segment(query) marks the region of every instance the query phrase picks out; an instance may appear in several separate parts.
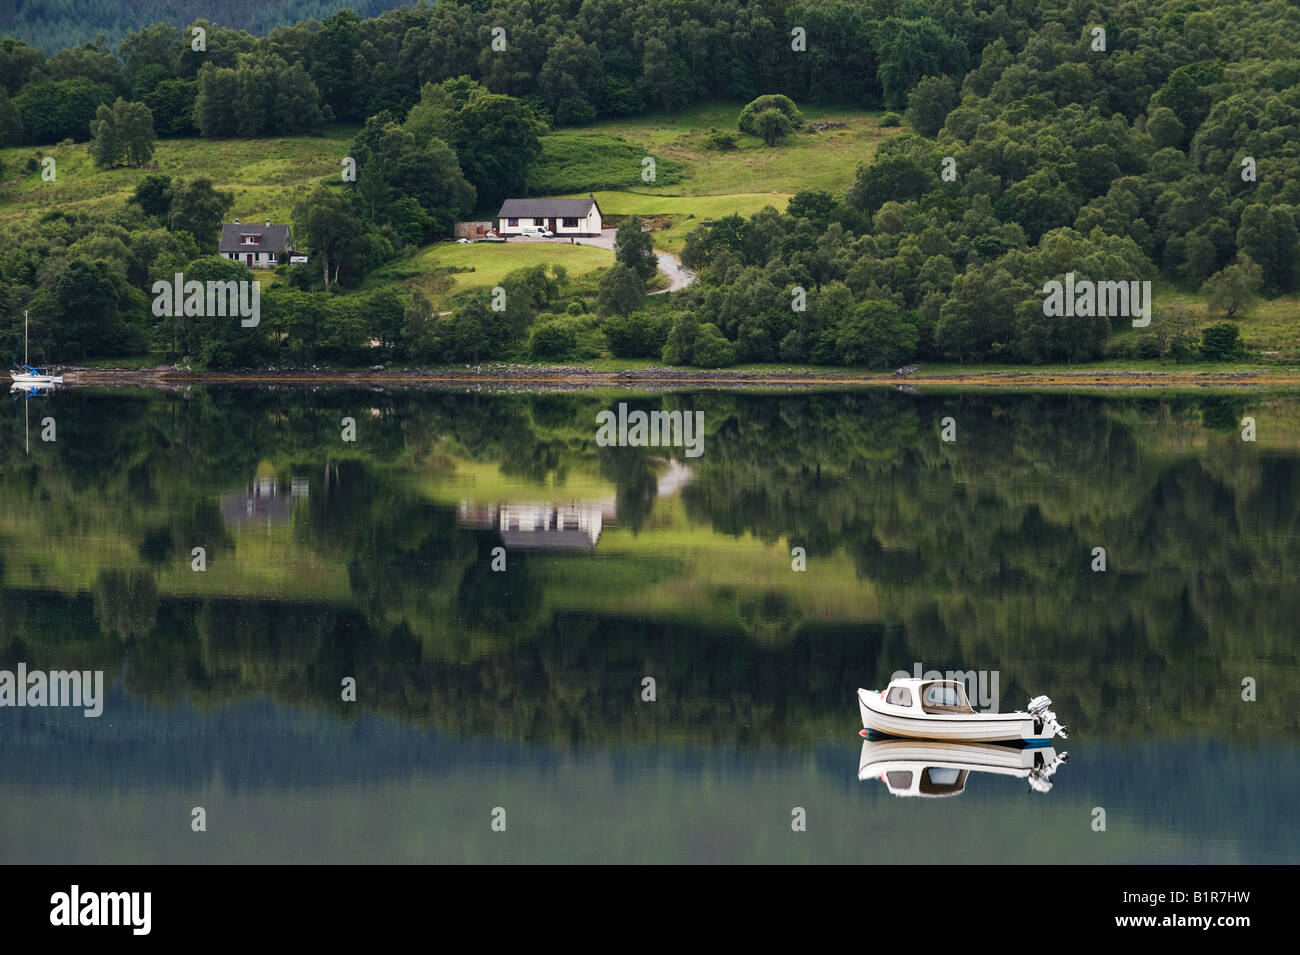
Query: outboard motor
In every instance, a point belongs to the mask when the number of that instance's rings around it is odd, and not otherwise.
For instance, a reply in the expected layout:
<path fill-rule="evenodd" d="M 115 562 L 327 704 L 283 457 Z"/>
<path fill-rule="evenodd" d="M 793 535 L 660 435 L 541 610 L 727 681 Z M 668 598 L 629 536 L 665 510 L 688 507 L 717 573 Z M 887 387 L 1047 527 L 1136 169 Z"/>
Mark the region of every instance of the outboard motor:
<path fill-rule="evenodd" d="M 1069 754 L 1065 752 L 1056 754 L 1050 748 L 1048 752 L 1053 754 L 1049 762 L 1040 755 L 1035 755 L 1035 766 L 1030 772 L 1028 780 L 1032 789 L 1039 792 L 1048 792 L 1052 787 L 1052 777 L 1059 766 L 1067 762 Z"/>
<path fill-rule="evenodd" d="M 1047 695 L 1041 695 L 1029 701 L 1028 711 L 1035 721 L 1035 732 L 1041 734 L 1045 732 L 1050 737 L 1058 734 L 1063 738 L 1068 738 L 1063 725 L 1059 723 L 1054 713 L 1050 708 L 1053 702 Z"/>

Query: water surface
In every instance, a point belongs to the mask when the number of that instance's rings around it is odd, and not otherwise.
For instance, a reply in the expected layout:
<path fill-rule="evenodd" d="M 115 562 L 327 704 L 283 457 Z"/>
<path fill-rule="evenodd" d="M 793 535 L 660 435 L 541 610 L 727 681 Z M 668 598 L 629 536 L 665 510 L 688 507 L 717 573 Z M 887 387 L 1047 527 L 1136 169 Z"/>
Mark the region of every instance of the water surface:
<path fill-rule="evenodd" d="M 0 423 L 0 668 L 103 669 L 110 692 L 100 719 L 56 709 L 0 709 L 0 860 L 12 862 L 601 861 L 1297 862 L 1293 785 L 1300 779 L 1296 682 L 1297 560 L 1300 555 L 1300 395 L 1204 393 L 1139 397 L 882 391 L 535 394 L 231 387 L 168 392 L 72 389 L 14 404 Z M 895 797 L 877 777 L 859 781 L 856 692 L 919 664 L 927 670 L 997 671 L 1000 710 L 1047 692 L 1070 732 L 1068 761 L 1038 793 L 1024 779 L 977 772 L 950 798 Z M 622 400 L 634 409 L 703 412 L 704 450 L 597 446 L 595 416 Z M 190 831 L 194 806 L 206 808 L 207 832 Z M 1255 418 L 1258 441 L 1240 440 L 1244 416 Z M 343 679 L 356 680 L 356 702 L 341 700 Z M 491 830 L 494 808 L 505 809 L 506 832 Z M 791 831 L 795 807 L 805 810 L 807 831 Z M 55 441 L 41 440 L 43 419 L 55 419 Z"/>

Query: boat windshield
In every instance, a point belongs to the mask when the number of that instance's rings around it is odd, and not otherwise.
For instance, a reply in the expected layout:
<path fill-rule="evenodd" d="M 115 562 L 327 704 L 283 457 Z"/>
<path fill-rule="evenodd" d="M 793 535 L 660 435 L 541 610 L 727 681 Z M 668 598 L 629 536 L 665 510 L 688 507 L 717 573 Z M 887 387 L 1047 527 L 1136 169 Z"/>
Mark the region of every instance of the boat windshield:
<path fill-rule="evenodd" d="M 927 713 L 969 713 L 973 711 L 966 699 L 965 695 L 959 685 L 948 683 L 933 683 L 926 686 L 922 695 L 922 701 L 923 711 Z"/>
<path fill-rule="evenodd" d="M 913 779 L 913 773 L 906 771 L 890 771 L 885 774 L 888 786 L 892 789 L 899 790 L 907 790 L 911 788 Z"/>
<path fill-rule="evenodd" d="M 927 795 L 950 795 L 963 790 L 968 771 L 949 768 L 928 767 L 921 774 L 918 788 L 921 793 Z"/>

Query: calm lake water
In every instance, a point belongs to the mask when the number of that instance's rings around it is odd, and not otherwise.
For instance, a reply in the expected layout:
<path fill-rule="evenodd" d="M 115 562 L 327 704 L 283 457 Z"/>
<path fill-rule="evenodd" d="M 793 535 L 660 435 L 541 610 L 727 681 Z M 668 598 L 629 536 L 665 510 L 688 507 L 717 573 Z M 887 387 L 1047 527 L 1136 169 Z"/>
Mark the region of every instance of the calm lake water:
<path fill-rule="evenodd" d="M 103 670 L 103 716 L 52 707 L 0 707 L 0 862 L 738 861 L 843 862 L 1300 862 L 1294 807 L 1300 772 L 1297 624 L 1300 619 L 1300 396 L 1270 393 L 1109 396 L 884 391 L 518 394 L 468 390 L 198 388 L 181 392 L 71 389 L 11 404 L 0 422 L 0 670 Z M 1046 692 L 1069 731 L 1069 760 L 1035 788 L 1023 773 L 994 773 L 978 754 L 949 797 L 893 795 L 876 762 L 858 779 L 864 752 L 855 692 L 915 669 L 983 673 L 1004 712 Z M 631 410 L 702 412 L 701 449 L 598 445 L 596 415 L 622 402 Z M 206 832 L 191 830 L 193 807 L 206 810 Z M 1242 418 L 1254 418 L 1257 441 L 1242 441 Z"/>

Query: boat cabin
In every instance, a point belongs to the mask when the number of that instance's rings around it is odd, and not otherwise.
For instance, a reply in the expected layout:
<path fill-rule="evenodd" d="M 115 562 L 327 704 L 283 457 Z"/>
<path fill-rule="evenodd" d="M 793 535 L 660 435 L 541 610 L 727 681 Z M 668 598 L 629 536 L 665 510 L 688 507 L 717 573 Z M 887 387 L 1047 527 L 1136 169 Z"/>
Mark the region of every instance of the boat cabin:
<path fill-rule="evenodd" d="M 885 703 L 930 715 L 973 714 L 974 710 L 970 704 L 963 685 L 960 681 L 930 680 L 910 678 L 892 681 L 883 695 Z"/>

